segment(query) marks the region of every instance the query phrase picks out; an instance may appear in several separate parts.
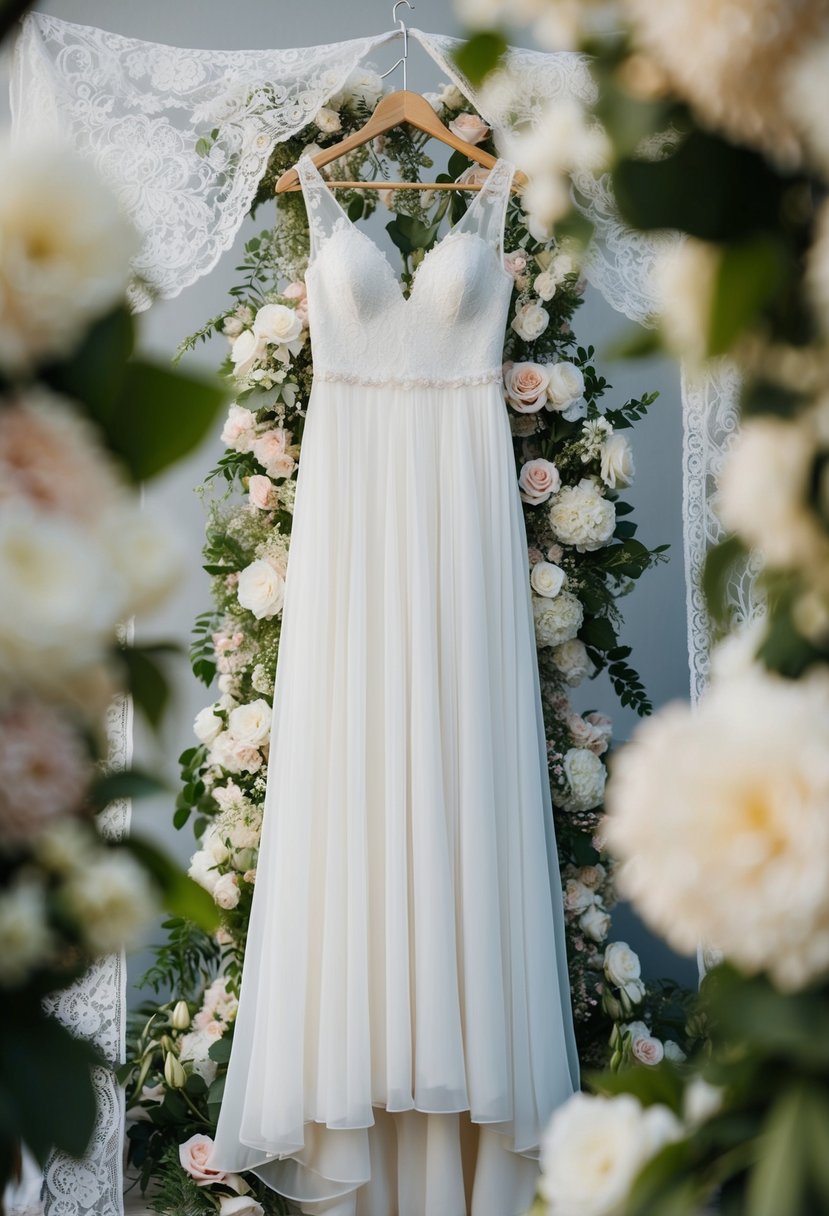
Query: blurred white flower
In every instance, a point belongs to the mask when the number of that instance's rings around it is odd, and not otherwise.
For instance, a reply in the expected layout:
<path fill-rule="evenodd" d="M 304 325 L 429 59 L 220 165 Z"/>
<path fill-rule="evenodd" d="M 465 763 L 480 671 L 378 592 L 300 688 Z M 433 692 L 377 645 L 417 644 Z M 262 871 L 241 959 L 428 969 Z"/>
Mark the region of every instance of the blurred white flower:
<path fill-rule="evenodd" d="M 686 237 L 670 247 L 658 257 L 653 273 L 653 286 L 658 299 L 658 311 L 660 328 L 666 342 L 678 354 L 696 363 L 702 362 L 708 354 L 711 313 L 721 254 L 715 245 L 690 237 Z"/>
<path fill-rule="evenodd" d="M 54 944 L 52 933 L 48 925 L 45 895 L 42 886 L 38 881 L 21 878 L 0 894 L 0 986 L 10 987 L 23 982 L 34 969 L 48 962 Z"/>
<path fill-rule="evenodd" d="M 544 1135 L 540 1155 L 541 1177 L 539 1191 L 556 1216 L 620 1216 L 633 1181 L 645 1164 L 666 1144 L 681 1137 L 682 1132 L 679 1120 L 666 1106 L 654 1105 L 644 1108 L 633 1096 L 625 1094 L 609 1097 L 577 1093 L 556 1111 Z"/>
<path fill-rule="evenodd" d="M 12 145 L 6 141 L 0 149 L 0 179 L 5 184 L 0 199 L 0 365 L 15 373 L 26 370 L 39 360 L 68 354 L 92 322 L 114 306 L 124 295 L 130 277 L 129 260 L 138 247 L 137 235 L 123 214 L 113 194 L 88 161 L 55 142 L 26 141 Z"/>
<path fill-rule="evenodd" d="M 169 518 L 135 500 L 125 499 L 104 518 L 102 535 L 111 559 L 112 576 L 120 578 L 123 596 L 121 615 L 150 612 L 161 604 L 180 581 L 185 564 L 185 555 L 181 537 Z"/>
<path fill-rule="evenodd" d="M 707 1082 L 701 1077 L 694 1077 L 686 1087 L 684 1094 L 683 1111 L 683 1116 L 687 1124 L 695 1128 L 706 1122 L 719 1112 L 723 1105 L 724 1095 L 723 1089 Z"/>
<path fill-rule="evenodd" d="M 91 950 L 98 953 L 106 953 L 135 943 L 140 933 L 158 909 L 156 893 L 144 869 L 123 850 L 117 852 L 101 849 L 91 863 L 83 871 L 71 874 L 62 891 L 68 911 L 78 921 L 84 939 Z"/>
<path fill-rule="evenodd" d="M 823 673 L 791 681 L 756 670 L 712 685 L 693 712 L 689 706 L 671 705 L 641 727 L 614 763 L 604 830 L 606 842 L 622 860 L 617 877 L 620 892 L 633 900 L 643 917 L 678 950 L 694 954 L 700 941 L 716 942 L 728 959 L 747 972 L 766 970 L 781 989 L 796 989 L 829 969 L 829 884 L 825 868 L 829 849 L 829 679 Z"/>
<path fill-rule="evenodd" d="M 342 130 L 342 123 L 339 113 L 334 109 L 324 106 L 319 109 L 314 117 L 314 122 L 320 131 L 326 134 L 332 134 Z"/>

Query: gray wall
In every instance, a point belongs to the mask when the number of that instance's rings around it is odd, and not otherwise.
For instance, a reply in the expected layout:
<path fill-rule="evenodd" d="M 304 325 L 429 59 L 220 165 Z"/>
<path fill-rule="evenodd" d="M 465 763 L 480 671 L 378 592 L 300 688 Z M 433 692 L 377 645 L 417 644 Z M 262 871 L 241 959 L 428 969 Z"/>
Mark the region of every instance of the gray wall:
<path fill-rule="evenodd" d="M 625 603 L 625 641 L 635 647 L 632 661 L 642 674 L 655 706 L 688 693 L 681 544 L 681 435 L 678 373 L 674 365 L 654 359 L 628 363 L 601 362 L 601 370 L 614 388 L 606 400 L 612 405 L 645 390 L 658 389 L 662 396 L 633 436 L 638 477 L 630 496 L 637 509 L 641 539 L 648 544 L 671 543 L 671 562 L 648 574 Z M 300 5 L 253 0 L 233 5 L 202 0 L 108 0 L 53 0 L 34 6 L 66 20 L 100 26 L 122 34 L 182 46 L 234 48 L 301 46 L 379 32 L 390 26 L 390 4 L 376 0 L 304 0 Z M 204 515 L 194 489 L 220 453 L 218 438 L 212 438 L 188 460 L 147 487 L 147 499 L 170 512 L 184 533 L 191 558 L 178 594 L 154 619 L 138 621 L 138 635 L 176 640 L 185 648 L 193 618 L 208 605 L 208 580 L 199 567 Z M 224 307 L 242 242 L 269 223 L 269 217 L 262 208 L 256 226 L 246 222 L 234 248 L 225 255 L 213 273 L 170 301 L 160 301 L 142 320 L 142 345 L 156 357 L 168 359 L 180 340 Z M 208 699 L 183 658 L 176 666 L 176 695 L 161 738 L 155 742 L 139 731 L 135 749 L 141 761 L 165 772 L 174 792 L 177 778 L 176 756 L 192 743 L 191 719 Z M 693 984 L 696 970 L 688 960 L 679 960 L 645 932 L 626 908 L 617 910 L 613 932 L 640 950 L 648 975 L 673 974 Z M 134 828 L 157 837 L 185 862 L 193 846 L 190 832 L 176 833 L 171 825 L 171 796 L 138 804 L 134 809 Z M 576 320 L 579 340 L 606 349 L 627 324 L 590 290 Z M 598 707 L 613 715 L 618 740 L 627 738 L 637 718 L 617 705 L 611 688 L 601 679 L 580 693 L 580 708 Z M 411 23 L 440 33 L 461 33 L 446 0 L 417 0 Z M 425 53 L 414 44 L 410 56 L 409 87 L 422 91 L 435 87 L 439 76 Z M 224 341 L 216 339 L 190 356 L 186 366 L 213 369 L 225 351 Z M 398 55 L 394 44 L 378 52 L 376 66 L 383 71 Z M 130 960 L 133 978 L 144 970 L 150 957 L 141 951 Z M 7 121 L 6 91 L 3 87 L 1 119 Z M 528 36 L 522 30 L 517 39 L 528 45 Z M 4 83 L 9 63 L 3 62 Z"/>

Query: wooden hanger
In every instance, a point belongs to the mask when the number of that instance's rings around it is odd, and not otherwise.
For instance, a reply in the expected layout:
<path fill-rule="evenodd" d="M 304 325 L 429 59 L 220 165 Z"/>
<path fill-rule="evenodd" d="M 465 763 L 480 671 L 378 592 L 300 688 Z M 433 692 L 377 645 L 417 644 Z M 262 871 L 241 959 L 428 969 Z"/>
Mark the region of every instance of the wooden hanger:
<path fill-rule="evenodd" d="M 404 88 L 383 97 L 363 127 L 337 143 L 318 152 L 312 159 L 316 167 L 320 168 L 398 126 L 409 125 L 445 144 L 486 168 L 493 168 L 497 158 L 490 153 L 455 135 L 440 119 L 424 96 L 406 89 L 406 62 L 408 54 L 407 28 L 401 18 L 398 23 L 404 39 L 403 55 L 389 71 L 402 64 Z M 456 182 L 392 182 L 377 180 L 327 181 L 329 187 L 357 189 L 481 190 L 480 184 Z M 276 194 L 300 189 L 297 171 L 292 167 L 281 175 L 275 186 Z M 520 190 L 528 181 L 523 173 L 516 171 L 513 177 L 512 190 Z M 393 9 L 393 15 L 401 2 L 413 7 L 409 0 L 397 0 Z"/>

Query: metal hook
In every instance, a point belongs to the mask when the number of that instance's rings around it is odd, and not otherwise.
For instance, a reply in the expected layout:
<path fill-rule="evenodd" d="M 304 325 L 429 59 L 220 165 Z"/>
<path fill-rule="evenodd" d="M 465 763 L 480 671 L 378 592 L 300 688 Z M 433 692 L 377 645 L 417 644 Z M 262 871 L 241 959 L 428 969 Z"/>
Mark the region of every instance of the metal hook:
<path fill-rule="evenodd" d="M 380 74 L 382 78 L 386 77 L 398 67 L 403 66 L 403 89 L 406 90 L 407 86 L 408 29 L 403 19 L 396 16 L 397 8 L 404 3 L 410 10 L 414 10 L 414 4 L 409 0 L 395 0 L 393 7 L 393 20 L 397 25 L 403 37 L 403 54 L 387 71 Z"/>

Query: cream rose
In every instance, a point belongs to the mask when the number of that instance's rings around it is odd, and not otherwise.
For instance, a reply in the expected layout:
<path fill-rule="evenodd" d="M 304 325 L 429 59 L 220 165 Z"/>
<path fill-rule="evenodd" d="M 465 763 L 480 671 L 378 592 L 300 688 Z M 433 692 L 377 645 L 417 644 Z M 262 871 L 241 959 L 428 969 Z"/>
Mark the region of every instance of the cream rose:
<path fill-rule="evenodd" d="M 610 926 L 610 916 L 605 910 L 595 903 L 583 912 L 579 919 L 579 925 L 583 932 L 593 941 L 597 943 L 603 942 L 607 936 Z"/>
<path fill-rule="evenodd" d="M 213 889 L 213 898 L 218 907 L 224 910 L 231 910 L 238 905 L 240 897 L 239 877 L 237 873 L 231 872 L 223 874 L 219 877 Z"/>
<path fill-rule="evenodd" d="M 223 443 L 227 446 L 241 452 L 246 452 L 251 450 L 256 434 L 256 418 L 252 411 L 233 402 L 229 408 L 227 418 L 220 436 Z"/>
<path fill-rule="evenodd" d="M 342 124 L 340 116 L 338 112 L 332 108 L 323 106 L 317 112 L 313 121 L 320 131 L 327 134 L 332 134 L 341 130 Z"/>
<path fill-rule="evenodd" d="M 228 729 L 237 741 L 259 748 L 269 738 L 271 726 L 272 710 L 268 703 L 261 698 L 256 701 L 237 707 L 230 712 L 228 720 Z"/>
<path fill-rule="evenodd" d="M 293 456 L 287 450 L 292 437 L 291 432 L 283 428 L 272 428 L 261 435 L 254 443 L 252 447 L 253 454 L 258 462 L 265 470 L 270 478 L 289 477 L 297 465 Z"/>
<path fill-rule="evenodd" d="M 551 270 L 547 269 L 539 274 L 535 279 L 533 283 L 533 289 L 540 299 L 546 302 L 553 298 L 557 289 L 558 284 L 555 276 Z"/>
<path fill-rule="evenodd" d="M 277 489 L 268 477 L 264 475 L 256 474 L 250 477 L 248 481 L 248 490 L 252 505 L 261 510 L 273 510 L 278 504 L 279 499 Z"/>
<path fill-rule="evenodd" d="M 571 362 L 562 361 L 548 366 L 548 408 L 557 412 L 563 412 L 583 397 L 585 385 L 583 373 L 579 367 Z"/>
<path fill-rule="evenodd" d="M 520 249 L 510 252 L 504 255 L 504 264 L 505 268 L 512 277 L 516 281 L 524 275 L 527 269 L 527 256 L 524 250 Z"/>
<path fill-rule="evenodd" d="M 549 325 L 549 313 L 536 301 L 531 301 L 519 307 L 511 323 L 511 327 L 523 341 L 533 342 L 539 338 Z"/>
<path fill-rule="evenodd" d="M 565 577 L 564 571 L 555 564 L 544 561 L 539 561 L 533 566 L 530 577 L 531 587 L 540 595 L 552 598 L 558 595 L 562 588 Z"/>
<path fill-rule="evenodd" d="M 607 751 L 612 734 L 612 724 L 610 719 L 601 714 L 593 713 L 584 716 L 574 713 L 568 717 L 567 724 L 574 742 L 576 746 L 587 748 L 599 757 Z"/>
<path fill-rule="evenodd" d="M 267 344 L 265 340 L 254 334 L 252 330 L 246 328 L 234 340 L 231 347 L 231 356 L 234 366 L 234 374 L 241 378 L 247 376 L 254 366 L 265 354 Z"/>
<path fill-rule="evenodd" d="M 219 1196 L 219 1203 L 218 1216 L 264 1216 L 264 1208 L 252 1195 L 244 1194 L 245 1195 Z"/>
<path fill-rule="evenodd" d="M 484 121 L 476 114 L 469 112 L 461 112 L 448 125 L 450 131 L 461 139 L 471 144 L 479 144 L 489 135 L 490 129 Z"/>
<path fill-rule="evenodd" d="M 532 604 L 537 646 L 557 646 L 575 637 L 583 622 L 583 606 L 577 597 L 566 591 L 561 591 L 558 596 L 551 598 L 544 596 L 532 595 Z"/>
<path fill-rule="evenodd" d="M 543 408 L 546 402 L 548 375 L 544 366 L 531 362 L 521 362 L 504 364 L 504 385 L 506 399 L 509 405 L 519 413 L 529 413 L 536 412 Z"/>
<path fill-rule="evenodd" d="M 538 505 L 544 502 L 559 490 L 561 483 L 560 476 L 556 467 L 553 463 L 544 459 L 539 458 L 526 462 L 522 467 L 518 479 L 518 483 L 522 500 L 531 505 Z"/>
<path fill-rule="evenodd" d="M 185 1172 L 200 1186 L 206 1186 L 226 1182 L 228 1172 L 210 1167 L 208 1163 L 212 1154 L 214 1143 L 210 1137 L 203 1134 L 195 1134 L 179 1146 L 179 1157 L 180 1163 Z"/>
<path fill-rule="evenodd" d="M 604 440 L 600 449 L 601 477 L 606 486 L 612 489 L 625 487 L 631 484 L 635 475 L 635 470 L 631 448 L 626 436 L 614 433 Z"/>
<path fill-rule="evenodd" d="M 633 1058 L 644 1065 L 653 1066 L 660 1063 L 664 1057 L 664 1048 L 662 1042 L 652 1034 L 644 1022 L 638 1021 L 629 1024 L 622 1029 L 629 1037 L 630 1047 Z"/>
<path fill-rule="evenodd" d="M 594 668 L 583 642 L 576 637 L 554 648 L 551 658 L 554 665 L 563 676 L 567 684 L 572 687 L 576 687 L 593 672 Z"/>
<path fill-rule="evenodd" d="M 265 305 L 258 310 L 255 317 L 252 331 L 255 337 L 265 342 L 279 346 L 288 346 L 299 338 L 302 327 L 295 310 L 285 305 L 273 303 Z"/>
<path fill-rule="evenodd" d="M 257 619 L 268 619 L 280 613 L 284 602 L 285 584 L 284 579 L 271 563 L 263 559 L 257 559 L 240 573 L 237 589 L 237 598 L 241 606 L 251 611 Z"/>
<path fill-rule="evenodd" d="M 583 913 L 596 902 L 596 894 L 580 881 L 574 878 L 569 878 L 566 883 L 564 889 L 564 906 L 566 910 L 578 913 Z"/>

